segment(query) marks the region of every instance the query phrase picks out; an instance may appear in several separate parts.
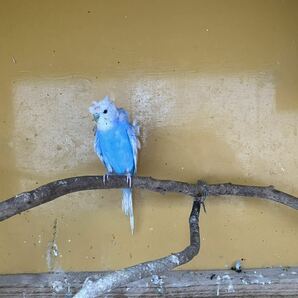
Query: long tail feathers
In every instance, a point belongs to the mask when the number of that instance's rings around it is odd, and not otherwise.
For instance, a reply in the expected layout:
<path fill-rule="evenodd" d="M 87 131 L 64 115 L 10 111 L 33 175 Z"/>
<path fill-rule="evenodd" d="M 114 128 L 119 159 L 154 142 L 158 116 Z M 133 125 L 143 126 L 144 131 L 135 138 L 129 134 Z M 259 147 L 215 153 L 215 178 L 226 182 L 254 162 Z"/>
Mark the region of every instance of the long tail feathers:
<path fill-rule="evenodd" d="M 125 214 L 125 215 L 129 216 L 130 220 L 130 224 L 132 235 L 134 231 L 134 219 L 133 208 L 132 193 L 132 189 L 128 188 L 122 190 L 123 195 L 122 200 L 122 209 Z"/>

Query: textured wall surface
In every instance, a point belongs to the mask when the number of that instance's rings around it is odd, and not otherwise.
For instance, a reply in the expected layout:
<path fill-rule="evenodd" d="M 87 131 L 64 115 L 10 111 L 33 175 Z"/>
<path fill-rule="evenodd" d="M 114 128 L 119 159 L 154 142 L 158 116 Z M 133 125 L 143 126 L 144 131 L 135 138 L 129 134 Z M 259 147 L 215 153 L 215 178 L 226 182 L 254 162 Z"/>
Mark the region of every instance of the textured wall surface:
<path fill-rule="evenodd" d="M 0 14 L 0 200 L 59 178 L 78 175 L 101 174 L 105 172 L 92 149 L 92 120 L 87 111 L 91 101 L 110 94 L 142 124 L 142 148 L 139 161 L 139 174 L 191 182 L 201 179 L 211 182 L 228 182 L 263 185 L 271 184 L 282 190 L 298 196 L 298 164 L 298 1 L 167 1 L 72 1 L 2 0 Z M 135 191 L 136 234 L 131 236 L 128 220 L 121 211 L 120 191 L 90 191 L 69 195 L 0 223 L 0 273 L 19 272 L 36 272 L 54 270 L 100 270 L 117 268 L 158 257 L 182 249 L 188 242 L 188 216 L 191 206 L 189 198 L 170 195 L 163 196 L 143 191 Z M 200 255 L 183 269 L 216 268 L 230 267 L 235 260 L 245 258 L 244 266 L 298 265 L 298 213 L 286 207 L 256 199 L 248 201 L 240 198 L 210 198 L 207 202 L 207 214 L 201 215 L 202 245 Z"/>

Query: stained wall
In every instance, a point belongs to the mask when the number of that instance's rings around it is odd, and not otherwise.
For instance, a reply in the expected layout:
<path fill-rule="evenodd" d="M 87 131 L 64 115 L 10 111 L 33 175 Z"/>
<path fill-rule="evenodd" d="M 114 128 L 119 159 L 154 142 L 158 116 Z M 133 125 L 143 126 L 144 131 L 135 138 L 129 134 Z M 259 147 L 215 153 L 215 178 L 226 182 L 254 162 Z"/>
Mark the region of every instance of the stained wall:
<path fill-rule="evenodd" d="M 167 1 L 72 1 L 2 0 L 0 12 L 0 200 L 60 178 L 80 175 L 103 174 L 104 170 L 92 149 L 92 120 L 87 110 L 91 102 L 108 94 L 142 123 L 142 131 L 138 173 L 162 179 L 173 179 L 190 182 L 202 179 L 210 183 L 225 182 L 260 185 L 274 185 L 279 189 L 298 196 L 297 126 L 298 122 L 298 1 L 232 1 Z M 102 270 L 119 268 L 166 255 L 184 248 L 189 241 L 187 220 L 191 205 L 190 198 L 173 195 L 161 195 L 144 191 L 135 190 L 136 233 L 131 235 L 128 220 L 121 211 L 120 191 L 97 191 L 71 194 L 0 223 L 0 273 L 60 270 Z M 201 214 L 202 246 L 200 255 L 182 269 L 223 268 L 230 267 L 236 259 L 244 258 L 245 267 L 298 265 L 298 212 L 262 199 L 225 198 L 209 198 L 206 204 L 207 214 Z"/>

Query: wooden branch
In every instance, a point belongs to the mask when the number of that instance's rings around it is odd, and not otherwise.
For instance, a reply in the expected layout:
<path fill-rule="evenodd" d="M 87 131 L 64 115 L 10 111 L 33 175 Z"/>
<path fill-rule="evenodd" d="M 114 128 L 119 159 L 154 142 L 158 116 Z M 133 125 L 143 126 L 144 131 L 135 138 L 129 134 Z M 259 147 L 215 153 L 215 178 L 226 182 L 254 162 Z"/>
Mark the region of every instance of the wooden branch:
<path fill-rule="evenodd" d="M 240 273 L 230 270 L 214 270 L 182 271 L 178 270 L 166 272 L 154 278 L 147 278 L 130 283 L 116 288 L 105 294 L 105 297 L 159 297 L 163 296 L 170 297 L 207 297 L 226 296 L 233 297 L 280 296 L 285 297 L 289 296 L 296 297 L 298 290 L 298 267 L 284 268 L 279 267 L 277 268 L 245 269 Z M 102 277 L 112 272 L 59 272 L 55 273 L 19 274 L 0 275 L 0 297 L 41 297 L 45 298 L 56 297 L 70 297 L 81 288 L 85 279 L 89 276 L 96 275 Z"/>
<path fill-rule="evenodd" d="M 258 197 L 274 201 L 298 210 L 298 198 L 283 192 L 275 190 L 273 186 L 262 187 L 258 186 L 252 186 L 238 185 L 229 183 L 221 184 L 206 184 L 201 182 L 194 184 L 168 180 L 157 180 L 150 177 L 133 177 L 132 184 L 133 188 L 145 189 L 161 193 L 172 192 L 180 193 L 194 197 L 204 194 L 211 196 L 227 196 Z M 102 176 L 82 176 L 63 179 L 55 181 L 39 187 L 33 190 L 19 194 L 7 200 L 0 203 L 0 222 L 15 215 L 40 205 L 46 203 L 66 194 L 86 190 L 120 188 L 127 187 L 126 176 L 114 176 L 109 176 L 109 180 L 104 185 Z"/>
<path fill-rule="evenodd" d="M 94 297 L 105 292 L 133 281 L 164 272 L 172 269 L 191 260 L 198 252 L 200 247 L 198 222 L 200 205 L 201 201 L 195 199 L 191 215 L 189 221 L 191 242 L 189 246 L 181 252 L 156 260 L 140 264 L 108 274 L 103 276 L 99 275 L 94 276 L 86 281 L 82 289 L 76 296 L 79 297 Z M 298 210 L 298 199 L 295 197 L 280 191 L 275 190 L 273 186 L 263 187 L 228 184 L 214 184 L 208 185 L 199 181 L 197 184 L 190 184 L 182 182 L 166 180 L 157 180 L 150 177 L 134 177 L 132 183 L 132 187 L 154 191 L 162 193 L 173 192 L 184 194 L 196 198 L 206 196 L 218 196 L 227 195 L 249 197 L 257 197 L 271 200 L 285 205 Z M 92 176 L 74 177 L 60 180 L 49 183 L 31 191 L 22 193 L 0 203 L 0 221 L 1 221 L 27 210 L 55 199 L 69 193 L 85 190 L 100 189 L 123 188 L 127 187 L 126 176 L 110 176 L 108 181 L 104 185 L 102 176 Z M 229 280 L 228 291 L 232 292 L 232 286 L 230 277 L 217 277 L 217 286 L 220 286 L 224 280 Z M 217 293 L 221 290 L 217 287 Z M 242 283 L 246 283 L 246 280 L 242 281 Z"/>
<path fill-rule="evenodd" d="M 79 298 L 92 298 L 103 294 L 115 288 L 125 285 L 130 282 L 142 279 L 146 277 L 153 276 L 173 269 L 190 261 L 198 254 L 200 247 L 199 218 L 200 206 L 201 202 L 194 200 L 192 210 L 189 218 L 190 240 L 190 245 L 186 247 L 183 251 L 176 253 L 172 253 L 171 255 L 155 260 L 150 261 L 126 268 L 101 276 L 96 275 L 92 277 L 87 278 L 82 288 L 74 297 Z"/>

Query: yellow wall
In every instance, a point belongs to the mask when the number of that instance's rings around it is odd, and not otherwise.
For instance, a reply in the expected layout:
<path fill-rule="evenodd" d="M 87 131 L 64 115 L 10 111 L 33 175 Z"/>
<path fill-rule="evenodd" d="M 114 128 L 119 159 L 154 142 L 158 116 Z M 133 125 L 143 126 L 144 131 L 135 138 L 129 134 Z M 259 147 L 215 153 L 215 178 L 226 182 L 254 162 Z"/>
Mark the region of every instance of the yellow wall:
<path fill-rule="evenodd" d="M 139 174 L 191 182 L 201 179 L 211 182 L 228 182 L 263 185 L 271 184 L 298 197 L 297 127 L 298 123 L 298 1 L 172 1 L 79 1 L 1 0 L 0 21 L 0 200 L 59 178 L 79 175 L 102 174 L 104 170 L 92 149 L 92 121 L 87 109 L 91 101 L 109 94 L 141 121 L 143 130 L 139 167 Z M 131 237 L 128 219 L 121 212 L 120 191 L 90 191 L 69 195 L 0 223 L 0 272 L 35 272 L 53 270 L 98 270 L 118 268 L 154 258 L 182 249 L 188 242 L 187 220 L 191 205 L 190 198 L 135 191 L 136 234 Z M 267 201 L 235 198 L 209 198 L 207 204 L 207 214 L 201 214 L 202 244 L 200 256 L 182 268 L 189 269 L 230 267 L 236 259 L 245 258 L 244 266 L 298 265 L 298 212 Z M 53 238 L 57 248 L 58 257 L 53 250 Z"/>

